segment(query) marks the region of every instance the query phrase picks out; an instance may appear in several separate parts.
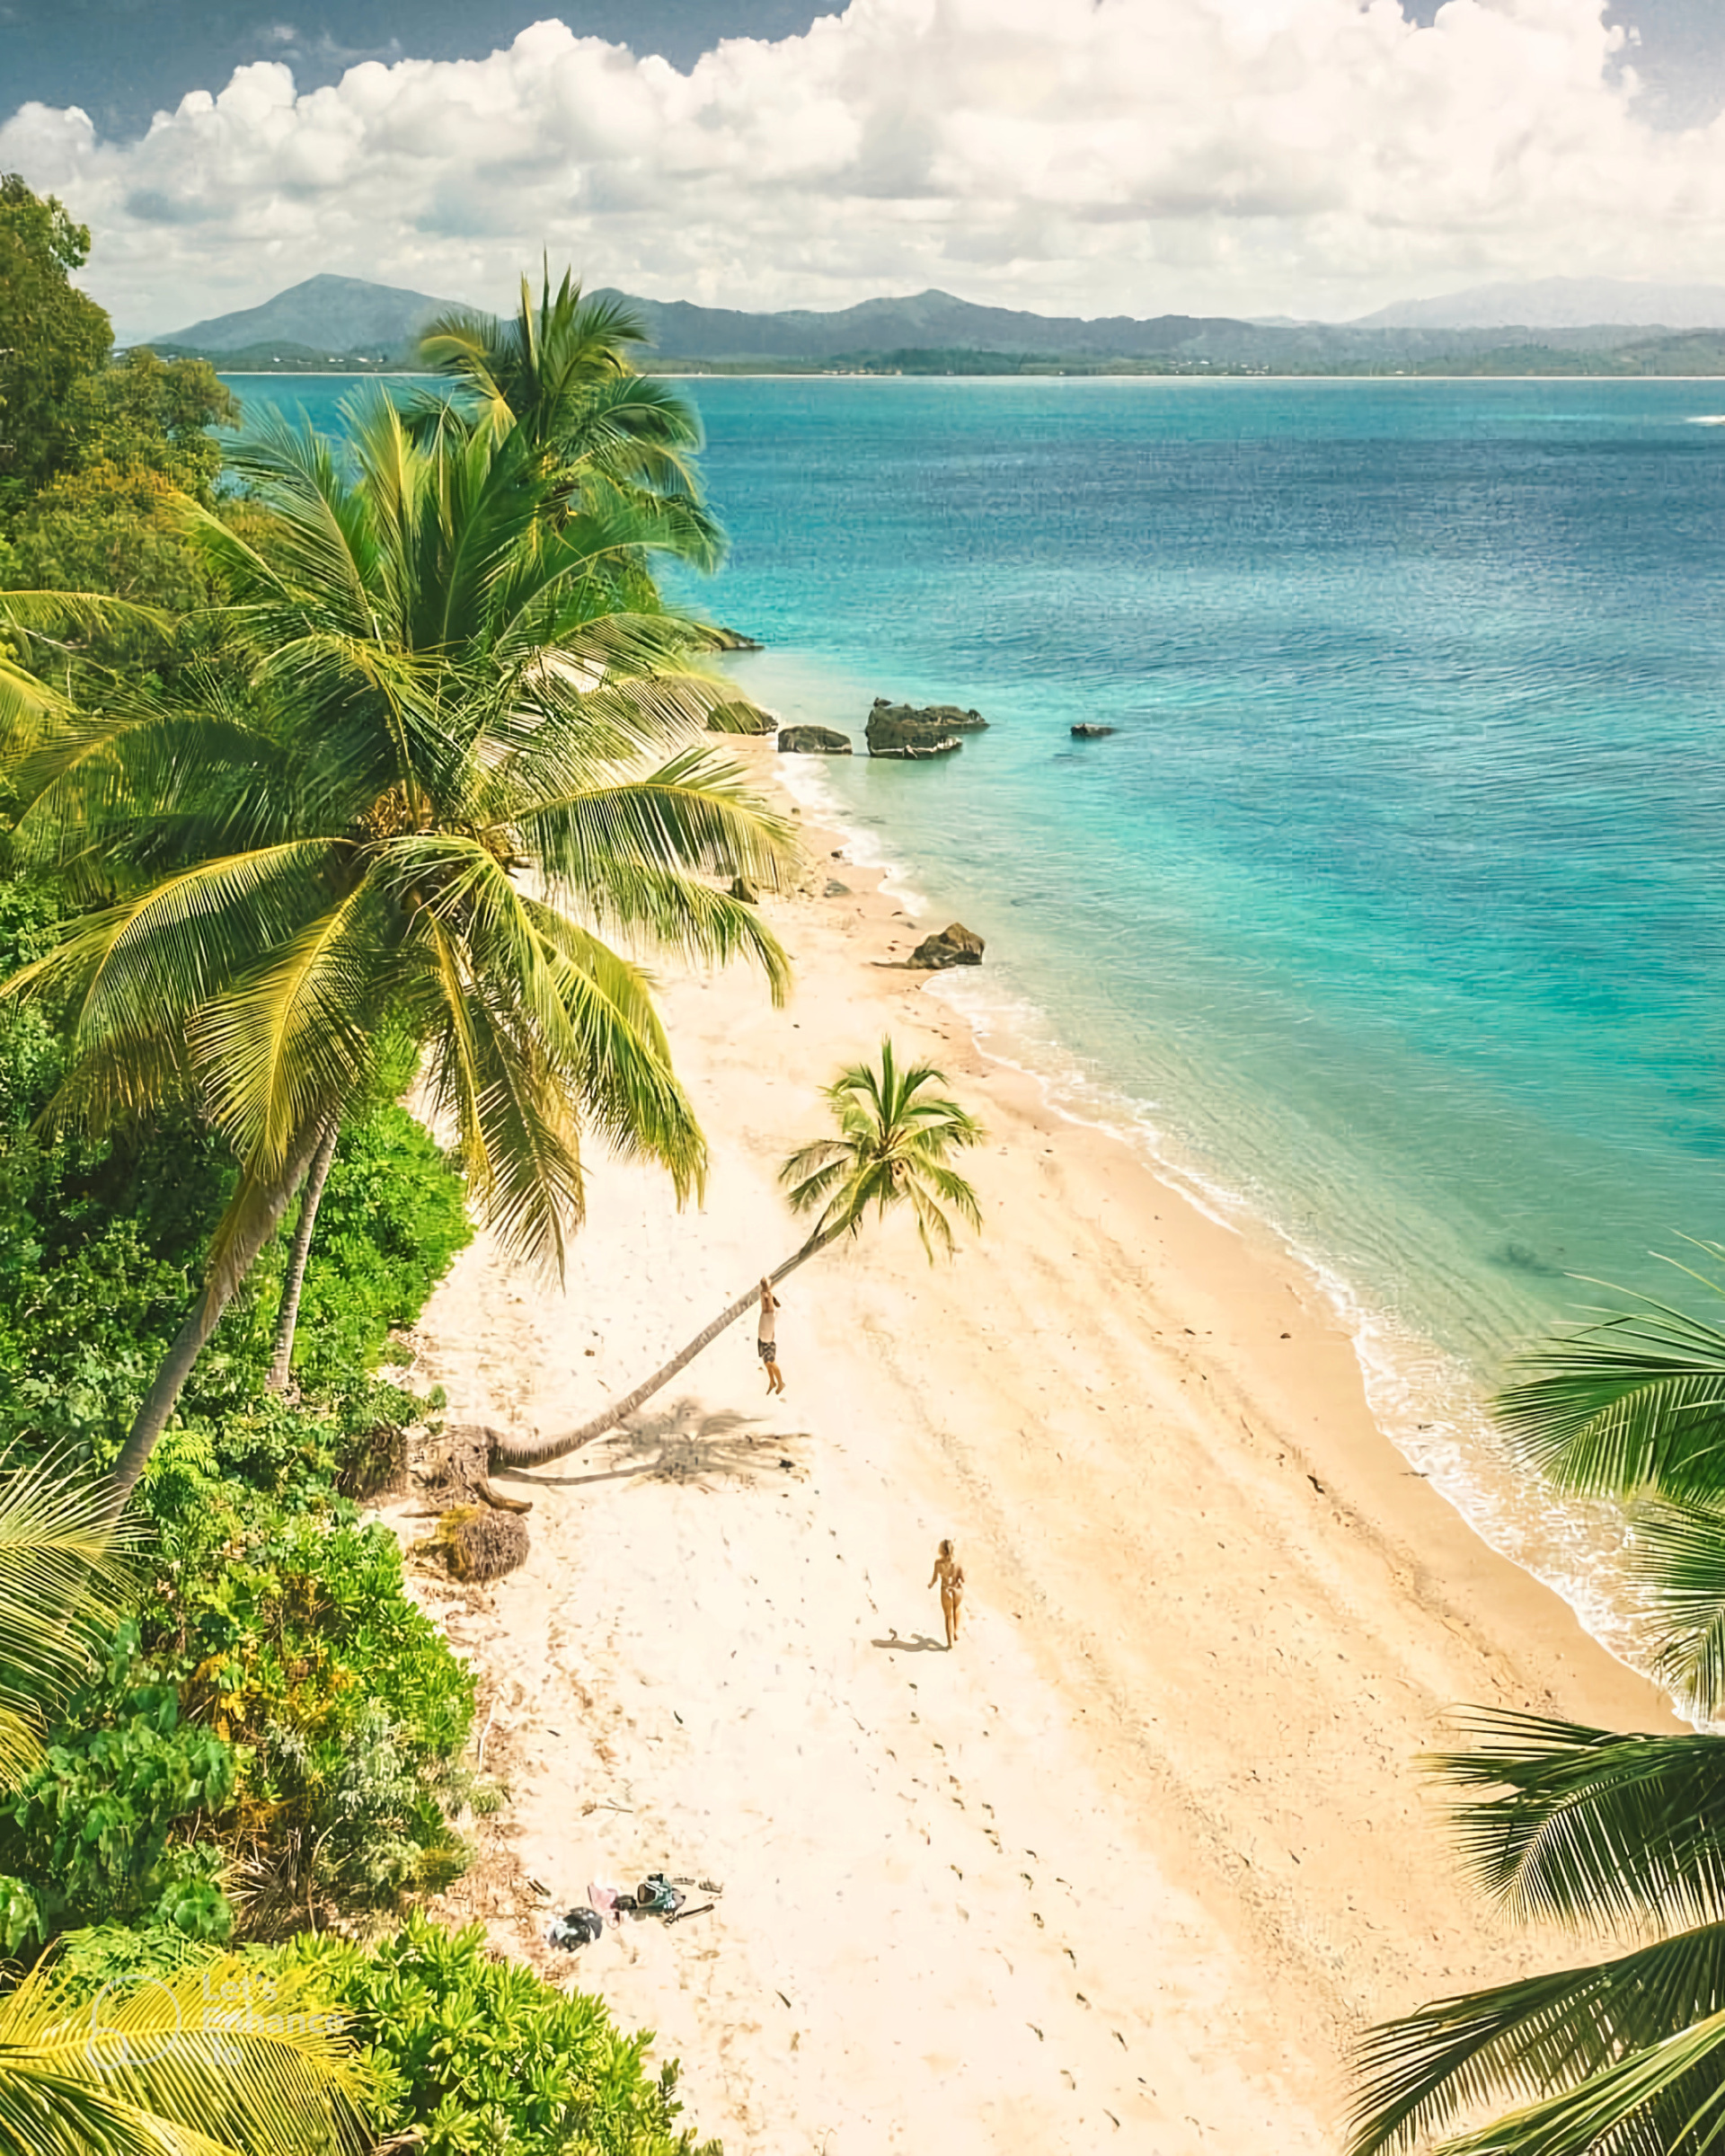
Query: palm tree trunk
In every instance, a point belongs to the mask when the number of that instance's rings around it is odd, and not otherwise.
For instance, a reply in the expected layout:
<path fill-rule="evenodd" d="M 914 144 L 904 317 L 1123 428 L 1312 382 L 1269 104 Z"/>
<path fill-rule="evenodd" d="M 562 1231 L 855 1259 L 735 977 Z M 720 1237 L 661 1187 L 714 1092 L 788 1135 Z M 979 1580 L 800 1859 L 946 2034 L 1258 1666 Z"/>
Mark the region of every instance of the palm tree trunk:
<path fill-rule="evenodd" d="M 540 1467 L 569 1455 L 613 1429 L 670 1381 L 719 1336 L 759 1301 L 757 1286 L 736 1300 L 672 1359 L 633 1391 L 606 1409 L 604 1413 L 572 1432 L 536 1440 L 497 1440 L 492 1448 L 492 1466 Z M 845 1232 L 845 1223 L 811 1238 L 768 1277 L 775 1285 Z"/>
<path fill-rule="evenodd" d="M 332 1120 L 308 1172 L 280 1297 L 272 1364 L 268 1381 L 269 1388 L 279 1394 L 287 1392 L 303 1282 L 318 1209 L 333 1158 L 340 1132 L 340 1118 Z"/>
<path fill-rule="evenodd" d="M 292 1197 L 305 1180 L 325 1130 L 320 1123 L 303 1132 L 277 1181 L 269 1188 L 237 1193 L 234 1205 L 241 1209 L 219 1267 L 213 1267 L 140 1407 L 109 1480 L 115 1516 L 122 1510 L 171 1416 L 186 1379 L 234 1294 L 276 1230 Z"/>

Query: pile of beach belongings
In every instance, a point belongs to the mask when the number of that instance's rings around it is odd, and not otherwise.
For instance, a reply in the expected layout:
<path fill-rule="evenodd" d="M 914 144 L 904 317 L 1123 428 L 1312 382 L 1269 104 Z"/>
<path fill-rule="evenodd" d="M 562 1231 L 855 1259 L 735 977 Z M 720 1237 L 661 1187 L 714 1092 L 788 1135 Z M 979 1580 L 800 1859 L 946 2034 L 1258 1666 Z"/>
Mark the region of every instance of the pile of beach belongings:
<path fill-rule="evenodd" d="M 703 1914 L 714 1905 L 711 1900 L 692 1910 L 686 1907 L 687 1895 L 681 1889 L 695 1881 L 673 1882 L 661 1872 L 654 1872 L 632 1894 L 602 1883 L 588 1883 L 588 1902 L 552 1919 L 545 1936 L 549 1946 L 573 1951 L 600 1937 L 606 1919 L 619 1926 L 624 1915 L 659 1915 L 669 1925 L 683 1917 Z M 721 1890 L 714 1881 L 699 1881 L 699 1890 L 716 1897 Z"/>

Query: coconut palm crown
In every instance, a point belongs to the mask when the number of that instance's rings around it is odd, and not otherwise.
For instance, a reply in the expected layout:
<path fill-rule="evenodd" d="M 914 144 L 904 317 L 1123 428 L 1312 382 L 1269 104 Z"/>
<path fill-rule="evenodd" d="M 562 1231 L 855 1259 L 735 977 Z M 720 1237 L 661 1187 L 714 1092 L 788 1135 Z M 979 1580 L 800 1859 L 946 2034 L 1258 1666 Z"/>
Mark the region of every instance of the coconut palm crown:
<path fill-rule="evenodd" d="M 659 947 L 708 963 L 748 958 L 782 995 L 787 962 L 756 909 L 703 882 L 704 871 L 776 882 L 795 853 L 790 831 L 697 732 L 725 687 L 703 673 L 677 616 L 618 611 L 609 565 L 651 534 L 615 491 L 559 511 L 553 480 L 519 434 L 447 433 L 421 445 L 385 399 L 356 410 L 344 453 L 305 429 L 270 424 L 234 459 L 270 517 L 260 545 L 188 502 L 187 528 L 224 600 L 217 625 L 249 658 L 245 672 L 186 669 L 169 691 L 118 684 L 102 711 L 50 722 L 19 772 L 25 805 L 13 842 L 24 858 L 51 863 L 91 905 L 49 957 L 13 977 L 2 992 L 49 998 L 64 1015 L 67 1075 L 56 1110 L 101 1127 L 188 1089 L 233 1147 L 243 1172 L 212 1246 L 208 1278 L 115 1470 L 129 1487 L 208 1332 L 388 1039 L 421 1044 L 431 1104 L 455 1131 L 473 1193 L 512 1249 L 558 1266 L 582 1209 L 581 1133 L 662 1164 L 682 1195 L 700 1186 L 705 1154 L 635 950 Z"/>
<path fill-rule="evenodd" d="M 878 1066 L 863 1063 L 846 1067 L 823 1091 L 838 1126 L 837 1135 L 814 1141 L 786 1160 L 779 1178 L 793 1213 L 815 1216 L 809 1241 L 817 1246 L 845 1233 L 856 1234 L 870 1210 L 880 1218 L 901 1204 L 910 1209 L 927 1255 L 951 1255 L 956 1246 L 950 1212 L 976 1230 L 982 1226 L 976 1196 L 969 1182 L 947 1163 L 950 1153 L 976 1145 L 985 1135 L 979 1123 L 957 1103 L 928 1090 L 945 1082 L 942 1074 L 926 1063 L 900 1067 L 889 1038 L 882 1040 Z"/>
<path fill-rule="evenodd" d="M 617 295 L 584 295 L 567 271 L 553 293 L 546 267 L 537 304 L 524 275 L 517 313 L 508 321 L 461 309 L 440 315 L 422 332 L 420 362 L 449 376 L 465 396 L 456 406 L 429 399 L 414 407 L 419 425 L 445 425 L 464 407 L 498 437 L 517 430 L 571 499 L 578 501 L 597 483 L 615 489 L 641 514 L 652 516 L 659 544 L 701 569 L 715 568 L 723 552 L 723 533 L 706 509 L 694 455 L 703 439 L 698 414 L 690 401 L 672 384 L 640 375 L 632 356 L 650 340 L 640 311 Z"/>

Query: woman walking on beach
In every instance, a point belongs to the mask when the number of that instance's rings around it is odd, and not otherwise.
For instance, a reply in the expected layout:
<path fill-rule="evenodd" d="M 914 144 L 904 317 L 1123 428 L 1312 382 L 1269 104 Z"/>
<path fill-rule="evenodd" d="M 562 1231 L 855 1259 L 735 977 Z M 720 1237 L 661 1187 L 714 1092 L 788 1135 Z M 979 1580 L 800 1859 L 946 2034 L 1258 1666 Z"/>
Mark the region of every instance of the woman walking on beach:
<path fill-rule="evenodd" d="M 951 1539 L 942 1539 L 939 1543 L 930 1586 L 938 1584 L 948 1651 L 955 1645 L 959 1631 L 964 1577 L 963 1570 L 955 1555 Z"/>
<path fill-rule="evenodd" d="M 758 1355 L 768 1379 L 768 1397 L 783 1393 L 784 1390 L 783 1376 L 776 1359 L 776 1312 L 779 1306 L 769 1280 L 763 1277 L 760 1285 L 760 1312 L 757 1334 Z"/>

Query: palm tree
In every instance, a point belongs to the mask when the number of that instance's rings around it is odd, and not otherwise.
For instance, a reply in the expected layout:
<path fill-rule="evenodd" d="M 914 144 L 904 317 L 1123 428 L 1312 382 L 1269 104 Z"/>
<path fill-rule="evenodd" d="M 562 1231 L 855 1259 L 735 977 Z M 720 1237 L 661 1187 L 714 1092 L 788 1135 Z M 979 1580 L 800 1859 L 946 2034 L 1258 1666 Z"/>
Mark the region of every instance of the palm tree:
<path fill-rule="evenodd" d="M 1517 1913 L 1648 1940 L 1612 1958 L 1440 2002 L 1371 2032 L 1364 2043 L 1354 2156 L 1398 2146 L 1496 2094 L 1525 2099 L 1492 2125 L 1441 2143 L 1453 2156 L 1689 2156 L 1725 2149 L 1725 1737 L 1625 1735 L 1501 1712 L 1471 1717 L 1482 1744 L 1433 1763 L 1452 1786 L 1492 1792 L 1462 1815 L 1463 1853 L 1477 1884 Z M 1659 1301 L 1643 1297 L 1530 1353 L 1498 1407 L 1512 1451 L 1559 1488 L 1626 1502 L 1633 1529 L 1632 1567 L 1658 1672 L 1711 1718 L 1725 1701 L 1725 1333 Z M 1715 1264 L 1725 1263 L 1725 1248 L 1696 1245 Z M 1714 1294 L 1715 1281 L 1680 1268 Z"/>
<path fill-rule="evenodd" d="M 840 1237 L 858 1233 L 869 1211 L 880 1218 L 904 1206 L 911 1211 L 930 1263 L 957 1248 L 948 1209 L 977 1230 L 982 1223 L 972 1187 L 948 1164 L 951 1154 L 978 1144 L 986 1135 L 980 1124 L 955 1102 L 926 1090 L 946 1082 L 942 1073 L 925 1064 L 899 1068 L 889 1039 L 882 1039 L 878 1066 L 862 1063 L 845 1068 L 824 1091 L 838 1125 L 838 1135 L 815 1141 L 786 1160 L 779 1175 L 793 1214 L 816 1216 L 807 1240 L 767 1277 L 775 1285 Z M 541 1441 L 494 1441 L 494 1463 L 533 1468 L 563 1457 L 614 1428 L 680 1372 L 717 1337 L 756 1304 L 758 1289 L 753 1287 L 731 1303 L 669 1362 L 623 1399 L 576 1431 Z"/>
<path fill-rule="evenodd" d="M 262 1999 L 254 1966 L 226 1956 L 91 2001 L 44 1964 L 0 1997 L 0 2156 L 292 2156 L 358 2145 L 359 2119 L 372 2081 L 301 1980 L 271 1984 Z M 50 1462 L 10 1471 L 0 1483 L 0 1789 L 15 1789 L 40 1760 L 46 1718 L 87 1665 L 92 1640 L 115 1622 L 130 1596 L 132 1531 L 115 1523 L 107 1490 L 73 1480 Z"/>
<path fill-rule="evenodd" d="M 715 568 L 723 552 L 723 535 L 706 509 L 694 457 L 701 444 L 700 417 L 692 402 L 670 384 L 642 376 L 632 365 L 631 351 L 650 340 L 640 312 L 618 296 L 584 296 L 568 271 L 553 295 L 546 266 L 537 305 L 524 275 L 518 311 L 509 322 L 457 309 L 436 318 L 420 338 L 420 362 L 450 376 L 465 392 L 478 424 L 499 436 L 518 430 L 574 501 L 597 484 L 618 490 L 639 511 L 652 511 L 662 545 L 699 568 Z M 425 398 L 413 407 L 417 425 L 438 429 L 459 420 L 459 411 L 441 398 Z"/>
<path fill-rule="evenodd" d="M 234 459 L 270 513 L 266 550 L 190 503 L 183 513 L 204 566 L 226 596 L 217 623 L 250 659 L 249 676 L 189 668 L 171 691 L 121 682 L 101 711 L 54 724 L 20 773 L 26 803 L 13 842 L 25 858 L 53 865 L 92 905 L 53 952 L 0 988 L 51 1000 L 65 1014 L 66 1075 L 56 1109 L 100 1128 L 188 1090 L 237 1156 L 240 1181 L 213 1236 L 205 1280 L 120 1452 L 113 1488 L 123 1501 L 161 1434 L 192 1364 L 351 1100 L 402 1033 L 424 1048 L 430 1100 L 454 1127 L 473 1190 L 511 1248 L 557 1265 L 581 1213 L 581 1131 L 668 1169 L 681 1197 L 700 1187 L 706 1155 L 638 961 L 617 941 L 713 962 L 748 957 L 782 996 L 787 962 L 755 909 L 702 881 L 703 872 L 777 880 L 795 853 L 792 832 L 695 734 L 725 687 L 689 658 L 686 623 L 616 609 L 606 566 L 642 540 L 643 523 L 612 496 L 553 519 L 556 487 L 518 434 L 448 434 L 421 446 L 384 398 L 357 412 L 344 456 L 308 429 L 270 426 Z"/>

